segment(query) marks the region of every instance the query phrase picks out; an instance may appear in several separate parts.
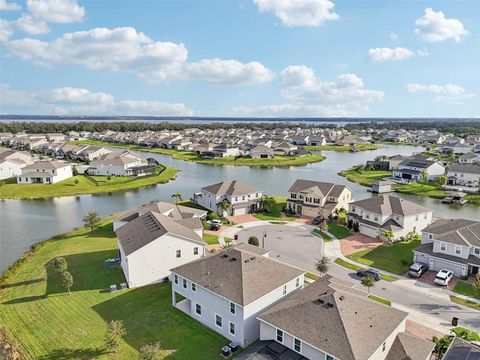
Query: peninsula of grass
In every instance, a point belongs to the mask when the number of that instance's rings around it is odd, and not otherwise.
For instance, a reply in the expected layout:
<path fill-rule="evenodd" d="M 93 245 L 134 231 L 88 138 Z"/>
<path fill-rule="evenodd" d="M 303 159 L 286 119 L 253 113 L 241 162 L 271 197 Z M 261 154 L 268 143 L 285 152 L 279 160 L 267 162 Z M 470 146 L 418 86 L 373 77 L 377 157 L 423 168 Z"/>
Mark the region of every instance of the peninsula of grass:
<path fill-rule="evenodd" d="M 177 170 L 169 167 L 160 166 L 156 167 L 154 175 L 137 178 L 118 176 L 113 176 L 109 178 L 106 176 L 93 176 L 77 175 L 63 181 L 53 184 L 17 184 L 15 177 L 4 182 L 0 187 L 0 199 L 37 199 L 90 194 L 96 194 L 135 189 L 143 187 L 166 183 L 176 178 Z"/>
<path fill-rule="evenodd" d="M 325 156 L 318 154 L 312 154 L 301 156 L 276 156 L 270 159 L 257 159 L 249 157 L 226 157 L 209 159 L 201 157 L 196 152 L 172 149 L 142 147 L 135 145 L 122 144 L 91 140 L 84 140 L 82 141 L 74 141 L 73 144 L 89 144 L 93 145 L 113 147 L 145 152 L 167 155 L 171 156 L 173 159 L 196 162 L 201 164 L 214 165 L 248 166 L 251 167 L 279 167 L 303 165 L 310 163 L 320 162 L 325 160 Z"/>
<path fill-rule="evenodd" d="M 275 202 L 271 212 L 261 212 L 253 214 L 253 216 L 260 220 L 268 221 L 271 220 L 292 221 L 296 218 L 288 215 L 283 216 L 283 210 L 286 206 L 286 202 L 287 196 L 274 196 Z"/>
<path fill-rule="evenodd" d="M 341 171 L 338 175 L 345 177 L 350 181 L 357 183 L 364 186 L 371 186 L 374 181 L 381 180 L 386 177 L 392 176 L 392 172 L 384 170 L 366 170 L 357 166 L 349 169 Z"/>
<path fill-rule="evenodd" d="M 304 146 L 305 150 L 312 151 L 338 151 L 342 152 L 349 151 L 363 151 L 376 150 L 381 148 L 381 146 L 376 144 L 360 144 L 352 148 L 351 146 L 347 145 L 330 145 L 308 146 Z"/>
<path fill-rule="evenodd" d="M 319 236 L 326 242 L 331 242 L 332 240 L 332 238 L 330 236 L 320 229 L 314 229 L 314 233 Z"/>
<path fill-rule="evenodd" d="M 399 275 L 404 275 L 413 261 L 413 249 L 420 245 L 420 240 L 411 240 L 404 242 L 398 242 L 389 246 L 385 246 L 381 245 L 377 247 L 357 252 L 347 256 L 351 261 Z"/>
<path fill-rule="evenodd" d="M 171 285 L 159 284 L 109 293 L 107 289 L 110 285 L 125 282 L 120 267 L 105 264 L 105 260 L 117 256 L 117 244 L 111 221 L 104 221 L 99 229 L 92 232 L 84 228 L 63 235 L 39 245 L 7 272 L 0 283 L 0 322 L 13 342 L 17 344 L 23 359 L 138 359 L 138 351 L 143 344 L 160 342 L 164 357 L 170 359 L 221 359 L 220 348 L 229 341 L 199 323 L 171 305 Z M 122 320 L 126 329 L 126 335 L 122 337 L 118 354 L 108 353 L 104 347 L 106 323 L 111 320 Z M 53 264 L 54 258 L 63 256 L 68 262 L 68 271 L 73 275 L 73 285 L 70 296 L 63 287 Z"/>

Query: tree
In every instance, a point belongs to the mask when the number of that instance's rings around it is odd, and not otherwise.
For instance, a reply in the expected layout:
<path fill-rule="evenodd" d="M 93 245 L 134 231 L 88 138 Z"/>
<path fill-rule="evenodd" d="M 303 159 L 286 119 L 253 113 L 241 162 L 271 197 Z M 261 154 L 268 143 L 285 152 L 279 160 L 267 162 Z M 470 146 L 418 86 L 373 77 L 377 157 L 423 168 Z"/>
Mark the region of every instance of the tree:
<path fill-rule="evenodd" d="M 120 343 L 122 336 L 126 335 L 126 330 L 124 326 L 123 321 L 119 320 L 112 320 L 107 323 L 107 328 L 104 339 L 105 345 L 107 349 L 113 352 L 118 351 Z"/>
<path fill-rule="evenodd" d="M 423 171 L 421 174 L 422 179 L 422 183 L 424 183 L 424 184 L 428 182 L 429 176 L 427 171 Z"/>
<path fill-rule="evenodd" d="M 255 236 L 250 236 L 248 240 L 248 244 L 253 245 L 258 247 L 259 245 L 259 241 L 257 237 Z"/>
<path fill-rule="evenodd" d="M 76 177 L 74 180 L 74 184 L 76 185 L 80 182 L 79 181 Z"/>
<path fill-rule="evenodd" d="M 435 182 L 438 186 L 442 186 L 446 184 L 448 180 L 449 179 L 445 176 L 438 176 L 437 178 L 436 176 Z"/>
<path fill-rule="evenodd" d="M 54 263 L 55 269 L 60 273 L 61 273 L 67 270 L 68 266 L 66 259 L 63 257 L 57 257 L 56 259 L 55 257 Z"/>
<path fill-rule="evenodd" d="M 276 202 L 275 198 L 273 196 L 269 196 L 265 195 L 260 199 L 260 207 L 265 211 L 269 213 L 271 213 Z"/>
<path fill-rule="evenodd" d="M 71 295 L 70 289 L 73 285 L 73 276 L 66 270 L 61 273 L 62 283 L 63 287 L 67 289 L 69 295 Z"/>
<path fill-rule="evenodd" d="M 83 222 L 85 226 L 90 228 L 92 231 L 98 228 L 100 223 L 101 219 L 96 212 L 90 211 L 83 217 Z"/>
<path fill-rule="evenodd" d="M 175 198 L 175 203 L 178 204 L 178 202 L 183 200 L 182 198 L 182 194 L 179 192 L 175 192 L 172 196 L 172 198 Z"/>
<path fill-rule="evenodd" d="M 218 208 L 220 209 L 222 213 L 221 214 L 223 218 L 224 213 L 229 211 L 231 205 L 230 204 L 227 200 L 223 200 L 218 204 Z"/>
<path fill-rule="evenodd" d="M 377 161 L 383 161 L 387 159 L 387 156 L 385 155 L 380 155 L 376 156 L 374 160 Z"/>
<path fill-rule="evenodd" d="M 371 288 L 375 286 L 375 280 L 371 275 L 367 275 L 361 278 L 361 284 L 367 288 L 368 296 Z"/>
<path fill-rule="evenodd" d="M 432 339 L 432 341 L 435 345 L 433 352 L 434 356 L 435 354 L 438 359 L 441 359 L 447 350 L 450 345 L 451 341 L 453 340 L 453 336 L 451 335 L 446 335 L 438 339 L 435 335 Z"/>
<path fill-rule="evenodd" d="M 140 349 L 139 354 L 139 360 L 159 360 L 163 359 L 162 348 L 159 342 L 156 343 L 148 344 L 143 345 Z"/>
<path fill-rule="evenodd" d="M 479 296 L 480 296 L 480 273 L 477 273 L 477 274 L 474 281 L 473 286 Z"/>
<path fill-rule="evenodd" d="M 322 276 L 326 273 L 328 272 L 330 259 L 328 257 L 324 256 L 322 258 L 316 261 L 315 265 L 316 269 L 321 275 Z"/>
<path fill-rule="evenodd" d="M 385 240 L 386 240 L 388 244 L 392 244 L 391 243 L 394 237 L 394 235 L 392 231 L 388 230 L 389 231 L 383 231 L 382 235 Z"/>

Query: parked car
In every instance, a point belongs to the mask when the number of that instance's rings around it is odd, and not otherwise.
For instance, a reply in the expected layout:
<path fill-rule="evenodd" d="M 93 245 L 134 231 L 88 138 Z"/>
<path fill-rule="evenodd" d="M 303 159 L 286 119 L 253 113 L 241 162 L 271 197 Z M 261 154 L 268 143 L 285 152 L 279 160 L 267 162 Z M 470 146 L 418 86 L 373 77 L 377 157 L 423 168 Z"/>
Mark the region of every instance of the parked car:
<path fill-rule="evenodd" d="M 454 274 L 451 270 L 445 269 L 441 269 L 437 274 L 435 277 L 434 282 L 435 283 L 439 285 L 446 286 L 447 286 L 451 279 L 453 278 Z"/>
<path fill-rule="evenodd" d="M 312 224 L 317 225 L 318 225 L 323 222 L 324 219 L 323 216 L 322 217 L 321 215 L 316 217 L 312 220 Z"/>
<path fill-rule="evenodd" d="M 419 278 L 428 270 L 428 266 L 426 264 L 420 263 L 413 263 L 410 267 L 408 273 L 410 276 L 414 277 Z"/>
<path fill-rule="evenodd" d="M 360 277 L 370 276 L 372 277 L 377 281 L 381 280 L 381 274 L 377 271 L 373 269 L 366 269 L 364 270 L 357 270 L 356 274 Z"/>
<path fill-rule="evenodd" d="M 216 231 L 220 229 L 222 224 L 223 223 L 219 220 L 210 220 L 206 222 L 209 224 L 210 230 Z"/>

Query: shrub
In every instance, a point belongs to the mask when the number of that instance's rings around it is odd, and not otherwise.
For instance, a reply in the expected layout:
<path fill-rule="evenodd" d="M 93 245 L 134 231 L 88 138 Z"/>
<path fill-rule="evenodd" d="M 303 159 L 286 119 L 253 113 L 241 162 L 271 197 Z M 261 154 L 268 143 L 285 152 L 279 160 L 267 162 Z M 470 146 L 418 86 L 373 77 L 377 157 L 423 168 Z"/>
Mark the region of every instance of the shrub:
<path fill-rule="evenodd" d="M 66 259 L 63 257 L 56 257 L 54 261 L 54 265 L 56 270 L 61 273 L 67 270 L 68 266 Z"/>
<path fill-rule="evenodd" d="M 253 245 L 258 247 L 259 245 L 259 241 L 257 237 L 253 236 L 250 236 L 248 240 L 248 244 Z"/>
<path fill-rule="evenodd" d="M 353 227 L 354 232 L 359 232 L 359 224 L 358 222 L 354 222 Z"/>
<path fill-rule="evenodd" d="M 353 220 L 349 218 L 347 222 L 347 226 L 350 231 L 353 227 Z"/>
<path fill-rule="evenodd" d="M 220 216 L 215 212 L 209 212 L 207 215 L 207 220 L 220 220 Z"/>

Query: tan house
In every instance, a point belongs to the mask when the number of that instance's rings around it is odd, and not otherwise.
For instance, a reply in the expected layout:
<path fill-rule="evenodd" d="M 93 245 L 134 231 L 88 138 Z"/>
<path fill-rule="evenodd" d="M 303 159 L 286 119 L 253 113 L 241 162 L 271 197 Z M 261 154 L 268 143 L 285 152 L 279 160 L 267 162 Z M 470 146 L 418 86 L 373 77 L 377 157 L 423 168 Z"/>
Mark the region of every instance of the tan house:
<path fill-rule="evenodd" d="M 321 215 L 325 217 L 333 213 L 337 209 L 348 209 L 348 203 L 353 201 L 351 189 L 344 185 L 339 185 L 330 183 L 299 179 L 288 189 L 287 207 L 295 212 L 307 216 L 314 217 Z"/>

